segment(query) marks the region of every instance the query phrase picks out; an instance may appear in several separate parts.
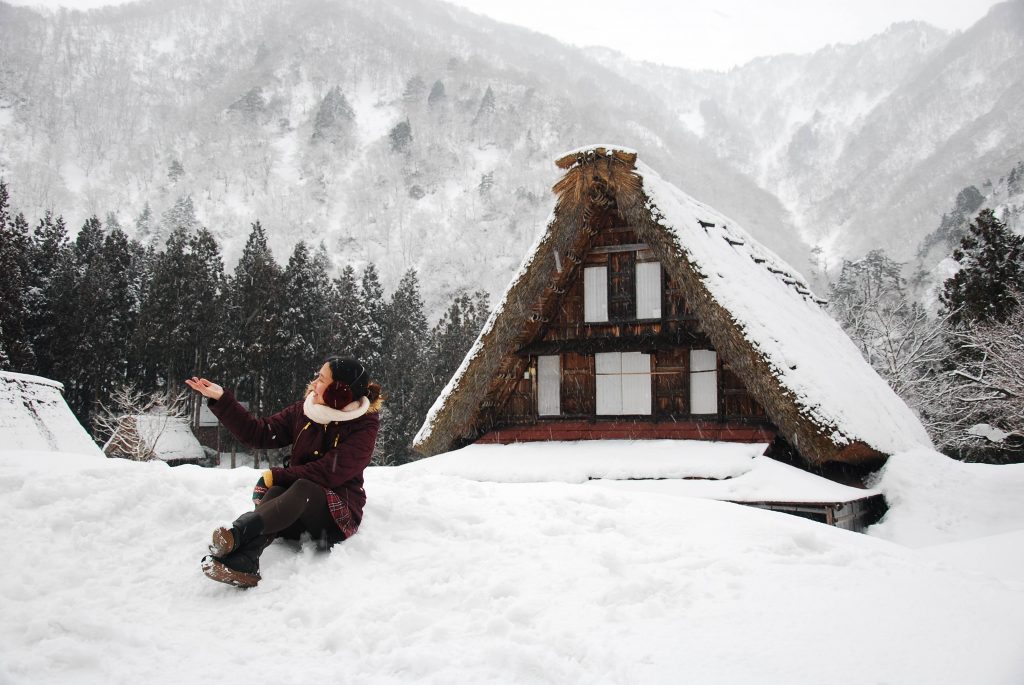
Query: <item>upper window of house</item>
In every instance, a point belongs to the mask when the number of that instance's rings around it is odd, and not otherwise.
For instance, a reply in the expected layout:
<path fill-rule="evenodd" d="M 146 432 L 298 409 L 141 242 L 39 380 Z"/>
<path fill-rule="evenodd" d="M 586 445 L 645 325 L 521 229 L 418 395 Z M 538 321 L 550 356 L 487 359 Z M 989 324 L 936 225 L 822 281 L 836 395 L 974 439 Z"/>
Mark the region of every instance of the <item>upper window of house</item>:
<path fill-rule="evenodd" d="M 608 304 L 607 267 L 600 266 L 584 268 L 584 322 L 608 322 Z"/>
<path fill-rule="evenodd" d="M 661 265 L 657 261 L 634 262 L 634 253 L 613 253 L 610 257 L 611 271 L 609 266 L 592 266 L 584 268 L 584 321 L 588 323 L 598 323 L 629 320 L 660 319 L 662 315 L 662 288 Z"/>
<path fill-rule="evenodd" d="M 636 319 L 661 319 L 661 303 L 662 299 L 661 286 L 661 266 L 659 262 L 641 262 L 636 264 Z"/>

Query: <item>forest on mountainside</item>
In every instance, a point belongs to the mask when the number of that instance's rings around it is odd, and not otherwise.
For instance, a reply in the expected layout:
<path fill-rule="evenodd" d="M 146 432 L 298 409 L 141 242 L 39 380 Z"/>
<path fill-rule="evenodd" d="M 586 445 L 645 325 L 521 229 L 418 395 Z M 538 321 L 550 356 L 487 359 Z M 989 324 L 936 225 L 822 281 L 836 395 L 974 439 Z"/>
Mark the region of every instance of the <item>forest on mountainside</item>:
<path fill-rule="evenodd" d="M 72 241 L 62 216 L 48 213 L 31 225 L 22 213 L 9 211 L 7 185 L 0 181 L 0 369 L 44 376 L 62 382 L 68 405 L 101 445 L 107 438 L 97 417 L 124 388 L 159 397 L 168 409 L 184 391 L 186 403 L 199 401 L 182 385 L 185 378 L 204 375 L 230 388 L 258 414 L 271 414 L 300 399 L 325 358 L 332 355 L 359 358 L 384 389 L 385 402 L 374 464 L 399 464 L 415 458 L 410 443 L 431 404 L 460 363 L 489 314 L 487 292 L 457 294 L 434 326 L 427 323 L 417 271 L 409 269 L 388 297 L 372 262 L 359 273 L 349 264 L 337 273 L 325 247 L 297 243 L 285 265 L 274 259 L 261 223 L 255 221 L 234 271 L 225 271 L 219 244 L 210 231 L 197 223 L 190 203 L 181 203 L 159 220 L 167 241 L 145 245 L 129 236 L 113 217 L 88 219 Z"/>
<path fill-rule="evenodd" d="M 490 313 L 486 291 L 458 294 L 434 326 L 427 324 L 417 271 L 409 269 L 388 298 L 372 263 L 358 273 L 350 264 L 335 272 L 325 247 L 298 242 L 284 267 L 275 260 L 260 222 L 254 223 L 234 271 L 226 272 L 218 243 L 209 230 L 199 224 L 189 203 L 181 203 L 159 220 L 167 241 L 145 245 L 129 237 L 114 217 L 88 219 L 72 242 L 62 217 L 47 213 L 34 224 L 9 207 L 7 185 L 0 181 L 0 369 L 42 375 L 63 382 L 69 406 L 101 443 L 105 438 L 95 417 L 123 387 L 173 397 L 186 377 L 204 375 L 232 388 L 257 414 L 275 411 L 298 399 L 323 359 L 332 354 L 359 357 L 382 384 L 387 399 L 375 464 L 398 464 L 417 458 L 410 444 L 433 402 L 461 362 Z M 914 298 L 903 275 L 904 266 L 877 249 L 861 260 L 847 261 L 830 287 L 829 309 L 877 371 L 921 417 L 938 447 L 960 459 L 1001 462 L 1024 459 L 1024 306 L 1024 239 L 986 208 L 968 223 L 949 257 L 957 269 L 942 285 L 937 316 Z"/>

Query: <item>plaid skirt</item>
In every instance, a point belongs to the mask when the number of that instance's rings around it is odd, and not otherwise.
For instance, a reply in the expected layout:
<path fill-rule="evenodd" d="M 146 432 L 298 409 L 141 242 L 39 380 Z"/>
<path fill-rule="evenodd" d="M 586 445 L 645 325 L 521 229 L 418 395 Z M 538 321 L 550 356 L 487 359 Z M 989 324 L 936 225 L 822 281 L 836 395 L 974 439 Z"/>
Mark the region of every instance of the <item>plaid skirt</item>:
<path fill-rule="evenodd" d="M 327 499 L 328 506 L 332 517 L 346 539 L 350 537 L 358 530 L 358 524 L 354 519 L 350 509 L 346 503 L 342 501 L 338 494 L 331 490 L 324 488 Z"/>

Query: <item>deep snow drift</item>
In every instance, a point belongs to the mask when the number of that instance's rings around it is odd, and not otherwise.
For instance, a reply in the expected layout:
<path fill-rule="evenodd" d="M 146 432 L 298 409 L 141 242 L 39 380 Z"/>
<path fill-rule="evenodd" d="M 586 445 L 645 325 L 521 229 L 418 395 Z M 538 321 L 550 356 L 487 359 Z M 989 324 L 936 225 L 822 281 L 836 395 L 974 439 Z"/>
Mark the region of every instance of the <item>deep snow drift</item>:
<path fill-rule="evenodd" d="M 334 682 L 339 683 L 804 683 L 843 682 L 1019 684 L 1024 681 L 1024 586 L 1017 567 L 963 567 L 948 556 L 767 511 L 703 499 L 607 489 L 594 484 L 482 482 L 430 472 L 429 467 L 371 468 L 365 476 L 369 500 L 361 532 L 326 555 L 310 546 L 276 542 L 263 556 L 263 583 L 246 592 L 204 578 L 198 565 L 211 529 L 246 510 L 256 472 L 97 459 L 72 454 L 0 452 L 0 518 L 8 529 L 0 573 L 0 683 Z M 987 506 L 997 480 L 1017 494 L 1024 490 L 1024 467 L 1001 467 L 972 479 L 938 478 L 918 497 L 900 474 L 930 464 L 920 453 L 898 458 L 876 487 L 904 495 L 891 514 L 889 532 L 924 530 L 922 511 L 955 505 L 958 519 L 944 526 L 978 534 L 991 519 L 987 507 L 977 526 L 962 519 Z M 954 542 L 977 545 L 976 554 L 1020 543 L 1024 525 L 1016 501 L 1008 501 L 999 536 Z M 942 464 L 953 475 L 962 464 Z"/>

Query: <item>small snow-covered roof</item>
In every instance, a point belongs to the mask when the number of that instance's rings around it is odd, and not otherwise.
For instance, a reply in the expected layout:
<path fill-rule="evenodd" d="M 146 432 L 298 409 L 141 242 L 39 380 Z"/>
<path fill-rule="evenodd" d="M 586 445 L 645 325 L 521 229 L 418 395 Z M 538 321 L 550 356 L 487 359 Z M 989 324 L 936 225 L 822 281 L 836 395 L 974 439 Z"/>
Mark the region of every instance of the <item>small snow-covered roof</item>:
<path fill-rule="evenodd" d="M 166 417 L 158 415 L 147 414 L 135 416 L 136 425 L 141 437 L 148 442 L 156 438 L 155 457 L 164 461 L 187 460 L 195 460 L 202 459 L 205 455 L 202 446 L 191 429 L 186 419 L 174 417 Z"/>
<path fill-rule="evenodd" d="M 831 503 L 852 501 L 878 494 L 877 490 L 855 488 L 837 483 L 763 456 L 767 444 L 731 443 L 690 440 L 648 440 L 639 445 L 629 440 L 593 440 L 589 441 L 556 441 L 507 444 L 476 444 L 404 465 L 402 469 L 484 482 L 522 483 L 541 482 L 591 483 L 613 488 L 736 502 L 802 502 Z"/>
<path fill-rule="evenodd" d="M 6 372 L 0 372 L 0 450 L 25 450 L 81 454 L 93 457 L 102 456 L 102 452 L 75 417 L 66 403 L 61 392 L 63 387 L 59 382 L 38 376 Z"/>
<path fill-rule="evenodd" d="M 478 379 L 498 372 L 501 357 L 512 352 L 537 300 L 545 295 L 544 285 L 553 282 L 557 260 L 552 256 L 580 230 L 580 209 L 596 186 L 613 197 L 619 213 L 648 245 L 678 284 L 714 345 L 791 445 L 813 464 L 829 461 L 862 462 L 932 443 L 913 412 L 875 372 L 795 270 L 753 238 L 735 222 L 663 180 L 654 170 L 636 159 L 636 152 L 616 146 L 595 146 L 563 155 L 556 163 L 568 173 L 555 187 L 560 197 L 544 232 L 538 237 L 467 356 L 433 406 L 413 443 L 424 454 L 444 452 L 470 433 L 487 385 Z"/>

